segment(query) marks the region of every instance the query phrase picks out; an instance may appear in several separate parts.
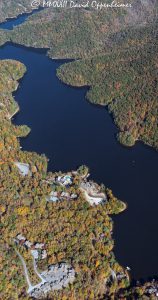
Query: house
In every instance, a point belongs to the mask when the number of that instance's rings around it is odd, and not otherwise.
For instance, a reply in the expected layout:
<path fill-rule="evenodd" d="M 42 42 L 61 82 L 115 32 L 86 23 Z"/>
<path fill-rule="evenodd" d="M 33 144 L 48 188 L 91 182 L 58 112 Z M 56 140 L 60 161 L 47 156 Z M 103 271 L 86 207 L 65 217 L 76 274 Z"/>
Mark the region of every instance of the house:
<path fill-rule="evenodd" d="M 72 195 L 71 193 L 71 199 L 75 199 L 79 196 L 78 195 L 73 193 Z"/>
<path fill-rule="evenodd" d="M 59 200 L 59 198 L 57 197 L 51 196 L 47 198 L 49 200 L 47 201 L 55 202 Z"/>
<path fill-rule="evenodd" d="M 72 183 L 72 177 L 68 175 L 67 175 L 63 177 L 63 184 L 66 185 L 71 185 Z"/>
<path fill-rule="evenodd" d="M 36 243 L 35 245 L 35 249 L 43 249 L 45 245 L 44 243 Z"/>
<path fill-rule="evenodd" d="M 49 194 L 52 196 L 57 197 L 58 196 L 58 192 L 53 191 Z"/>
<path fill-rule="evenodd" d="M 63 176 L 58 176 L 57 180 L 60 184 L 65 186 L 70 185 L 71 185 L 73 181 L 72 182 L 72 177 L 69 175 L 64 175 L 66 176 L 61 177 Z"/>
<path fill-rule="evenodd" d="M 26 240 L 24 244 L 27 248 L 31 248 L 33 244 L 34 243 L 29 242 L 31 241 Z"/>
<path fill-rule="evenodd" d="M 25 237 L 20 234 L 19 233 L 16 237 L 16 239 L 18 239 L 20 241 L 25 241 L 27 239 Z"/>
<path fill-rule="evenodd" d="M 17 238 L 15 240 L 18 244 L 23 245 L 24 245 L 24 244 L 26 240 L 26 239 L 23 235 L 19 234 L 15 237 Z"/>
<path fill-rule="evenodd" d="M 43 250 L 42 253 L 42 259 L 45 259 L 47 257 L 47 253 L 46 250 Z"/>
<path fill-rule="evenodd" d="M 62 192 L 61 195 L 61 197 L 65 198 L 69 198 L 70 196 L 70 194 L 66 192 Z"/>
<path fill-rule="evenodd" d="M 31 250 L 31 253 L 35 260 L 36 260 L 40 257 L 39 256 L 38 250 Z"/>

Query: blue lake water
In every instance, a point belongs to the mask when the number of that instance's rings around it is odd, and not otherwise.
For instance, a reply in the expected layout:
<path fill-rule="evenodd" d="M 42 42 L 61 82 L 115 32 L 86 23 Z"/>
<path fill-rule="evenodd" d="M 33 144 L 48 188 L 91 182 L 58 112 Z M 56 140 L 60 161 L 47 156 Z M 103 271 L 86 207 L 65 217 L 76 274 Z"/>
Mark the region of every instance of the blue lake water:
<path fill-rule="evenodd" d="M 0 29 L 4 29 L 11 30 L 16 26 L 17 26 L 25 22 L 27 18 L 35 13 L 36 13 L 43 9 L 44 8 L 40 8 L 38 9 L 37 9 L 29 13 L 25 13 L 18 16 L 18 18 L 13 18 L 7 19 L 7 21 L 0 24 Z"/>
<path fill-rule="evenodd" d="M 0 48 L 0 59 L 15 59 L 24 63 L 27 68 L 27 72 L 20 83 L 20 87 L 14 95 L 19 104 L 21 109 L 14 119 L 14 123 L 19 124 L 26 124 L 31 127 L 31 133 L 27 138 L 21 139 L 21 144 L 24 150 L 33 151 L 40 153 L 45 153 L 50 160 L 49 165 L 49 170 L 53 171 L 58 170 L 64 171 L 74 169 L 82 164 L 88 165 L 93 179 L 100 183 L 102 182 L 107 186 L 111 188 L 116 196 L 128 203 L 128 209 L 123 213 L 114 217 L 114 231 L 115 247 L 114 252 L 120 264 L 131 267 L 131 274 L 134 279 L 146 278 L 157 274 L 158 266 L 158 241 L 157 237 L 158 221 L 158 189 L 157 184 L 158 162 L 158 153 L 149 147 L 145 146 L 141 143 L 137 143 L 133 148 L 126 148 L 120 145 L 116 140 L 117 129 L 111 117 L 105 108 L 93 105 L 85 100 L 85 95 L 88 88 L 76 88 L 70 87 L 60 82 L 56 76 L 56 70 L 64 61 L 51 60 L 46 56 L 46 52 L 42 50 L 36 50 L 10 44 L 6 44 L 5 46 Z"/>

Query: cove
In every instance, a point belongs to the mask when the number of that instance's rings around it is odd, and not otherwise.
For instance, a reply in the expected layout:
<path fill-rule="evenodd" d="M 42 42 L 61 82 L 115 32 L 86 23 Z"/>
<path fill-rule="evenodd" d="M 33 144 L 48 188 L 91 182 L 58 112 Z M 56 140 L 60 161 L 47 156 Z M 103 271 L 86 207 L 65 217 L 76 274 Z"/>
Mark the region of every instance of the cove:
<path fill-rule="evenodd" d="M 0 24 L 0 29 L 4 29 L 11 30 L 16 26 L 17 26 L 25 22 L 28 17 L 42 10 L 43 8 L 41 7 L 37 9 L 36 9 L 29 13 L 24 13 L 20 15 L 16 18 L 10 18 L 5 21 L 4 22 Z"/>
<path fill-rule="evenodd" d="M 31 132 L 27 138 L 21 139 L 21 144 L 24 150 L 45 153 L 49 160 L 49 170 L 53 171 L 58 170 L 65 171 L 74 169 L 83 163 L 89 166 L 92 178 L 99 183 L 103 182 L 107 186 L 112 189 L 115 195 L 122 200 L 128 203 L 128 209 L 123 213 L 113 218 L 114 220 L 114 233 L 115 247 L 114 251 L 117 259 L 122 266 L 131 266 L 131 274 L 134 279 L 142 278 L 146 279 L 157 274 L 158 266 L 158 241 L 157 236 L 158 220 L 157 216 L 158 206 L 157 171 L 158 169 L 158 153 L 150 148 L 138 142 L 133 148 L 126 148 L 120 145 L 116 140 L 117 129 L 115 126 L 111 117 L 105 108 L 93 105 L 85 100 L 85 95 L 88 88 L 76 88 L 70 87 L 60 82 L 56 76 L 56 70 L 64 61 L 52 60 L 47 57 L 45 50 L 35 50 L 11 44 L 7 44 L 0 48 L 0 59 L 13 59 L 21 61 L 27 68 L 27 72 L 21 82 L 18 90 L 14 95 L 20 106 L 20 111 L 14 118 L 14 123 L 18 125 L 26 124 L 31 128 Z"/>

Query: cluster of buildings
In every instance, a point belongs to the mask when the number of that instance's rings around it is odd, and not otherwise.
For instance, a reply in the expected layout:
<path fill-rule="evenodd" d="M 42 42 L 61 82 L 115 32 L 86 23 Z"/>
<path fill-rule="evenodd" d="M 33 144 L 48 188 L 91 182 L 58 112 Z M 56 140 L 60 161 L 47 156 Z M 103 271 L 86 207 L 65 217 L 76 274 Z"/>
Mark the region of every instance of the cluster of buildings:
<path fill-rule="evenodd" d="M 16 243 L 17 244 L 24 246 L 26 249 L 31 251 L 31 253 L 35 260 L 41 259 L 45 259 L 47 256 L 47 252 L 45 248 L 45 244 L 43 243 L 33 243 L 26 239 L 22 234 L 18 234 L 14 240 Z"/>
<path fill-rule="evenodd" d="M 75 277 L 75 272 L 73 268 L 67 264 L 65 263 L 58 263 L 60 264 L 50 265 L 46 271 L 44 271 L 39 275 L 43 278 L 43 282 L 39 285 L 34 286 L 30 293 L 30 296 L 35 298 L 38 299 L 43 298 L 47 293 L 52 291 L 53 290 L 59 290 L 67 286 L 74 281 Z"/>
<path fill-rule="evenodd" d="M 36 299 L 40 299 L 44 297 L 46 297 L 47 293 L 48 293 L 54 290 L 59 290 L 67 286 L 74 281 L 75 277 L 75 272 L 73 268 L 69 265 L 65 263 L 64 262 L 48 266 L 48 268 L 44 271 L 39 271 L 37 266 L 38 260 L 39 258 L 44 258 L 43 259 L 47 257 L 47 253 L 45 249 L 45 244 L 41 243 L 37 243 L 33 244 L 28 240 L 21 234 L 18 234 L 14 240 L 16 244 L 21 245 L 25 247 L 30 250 L 33 257 L 33 268 L 35 273 L 39 278 L 40 282 L 35 285 L 32 284 L 29 275 L 28 269 L 25 261 L 21 254 L 20 254 L 17 249 L 16 251 L 22 263 L 24 270 L 24 274 L 27 282 L 28 288 L 27 293 L 28 293 L 30 297 L 32 297 Z M 39 257 L 39 253 L 41 255 L 43 256 Z"/>
<path fill-rule="evenodd" d="M 49 197 L 47 197 L 47 201 L 54 202 L 61 200 L 74 200 L 78 198 L 78 195 L 75 193 L 63 192 L 59 192 L 53 191 L 51 192 Z"/>
<path fill-rule="evenodd" d="M 61 186 L 61 191 L 56 191 L 52 190 L 52 191 L 48 197 L 45 199 L 50 202 L 55 202 L 61 200 L 74 200 L 78 198 L 78 194 L 70 192 L 69 189 L 69 188 L 73 183 L 73 179 L 74 179 L 72 175 L 67 174 L 65 175 L 57 176 L 50 181 L 49 183 L 56 186 Z"/>
<path fill-rule="evenodd" d="M 62 191 L 58 192 L 56 190 L 52 190 L 51 194 L 45 199 L 50 202 L 55 202 L 61 200 L 74 200 L 78 198 L 78 194 L 76 193 L 72 193 L 69 191 L 69 187 L 73 186 L 74 180 L 74 174 L 69 173 L 62 175 L 58 175 L 52 178 L 49 182 L 52 186 L 60 186 L 64 189 Z M 100 186 L 93 182 L 94 181 L 89 181 L 87 180 L 87 176 L 85 177 L 84 175 L 84 178 L 80 176 L 79 185 L 78 187 L 80 191 L 84 194 L 85 198 L 90 204 L 91 205 L 97 205 L 104 201 L 104 203 L 107 199 L 107 198 L 106 194 L 101 191 Z"/>
<path fill-rule="evenodd" d="M 67 174 L 66 175 L 60 176 L 55 177 L 55 182 L 63 186 L 71 186 L 73 183 L 73 179 L 71 175 Z"/>

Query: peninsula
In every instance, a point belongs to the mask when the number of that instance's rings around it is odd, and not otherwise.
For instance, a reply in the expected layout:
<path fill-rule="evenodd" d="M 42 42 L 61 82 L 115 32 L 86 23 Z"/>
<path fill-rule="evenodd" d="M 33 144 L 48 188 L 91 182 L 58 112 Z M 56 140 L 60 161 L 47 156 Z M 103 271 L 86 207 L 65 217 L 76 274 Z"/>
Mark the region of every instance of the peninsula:
<path fill-rule="evenodd" d="M 1 254 L 1 288 L 0 293 L 1 297 L 8 300 L 14 296 L 22 299 L 33 296 L 38 299 L 46 294 L 54 299 L 74 299 L 76 292 L 81 299 L 92 298 L 99 299 L 100 295 L 111 294 L 129 285 L 128 273 L 118 264 L 112 251 L 114 244 L 112 237 L 113 223 L 110 215 L 119 213 L 125 209 L 126 205 L 113 196 L 112 191 L 105 187 L 88 180 L 88 167 L 82 166 L 76 171 L 72 171 L 66 174 L 60 173 L 47 173 L 47 161 L 46 157 L 20 150 L 19 137 L 28 135 L 29 129 L 25 126 L 16 126 L 12 124 L 10 116 L 17 112 L 18 107 L 11 93 L 18 87 L 18 81 L 24 74 L 26 70 L 24 65 L 19 62 L 10 60 L 1 60 L 0 65 L 0 82 L 1 86 L 0 101 L 1 105 L 0 164 L 1 191 L 2 195 L 0 206 L 1 232 L 1 244 L 0 248 Z M 58 269 L 59 275 L 63 273 L 64 278 L 59 280 L 54 272 L 54 268 Z M 68 285 L 67 289 L 61 288 Z"/>

